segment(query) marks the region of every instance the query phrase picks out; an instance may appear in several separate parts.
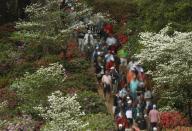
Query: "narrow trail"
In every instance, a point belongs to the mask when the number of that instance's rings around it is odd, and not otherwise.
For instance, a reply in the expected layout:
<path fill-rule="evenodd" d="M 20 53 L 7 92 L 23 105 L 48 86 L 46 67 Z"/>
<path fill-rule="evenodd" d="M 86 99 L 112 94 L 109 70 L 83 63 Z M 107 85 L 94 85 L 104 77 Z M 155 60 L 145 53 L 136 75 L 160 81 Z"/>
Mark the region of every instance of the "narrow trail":
<path fill-rule="evenodd" d="M 109 97 L 109 95 L 107 95 L 108 100 L 105 100 L 105 103 L 108 113 L 110 113 L 112 117 L 113 115 L 113 110 L 112 112 L 113 104 L 113 96 Z M 100 97 L 102 97 L 102 99 L 106 99 L 104 97 L 103 89 L 102 84 L 101 86 L 98 82 L 97 87 L 97 91 Z M 92 66 L 89 71 L 93 72 L 94 74 L 94 67 Z"/>
<path fill-rule="evenodd" d="M 105 100 L 105 104 L 107 108 L 109 114 L 110 113 L 113 117 L 113 110 L 112 112 L 113 102 L 113 97 L 112 96 L 110 97 L 107 95 L 108 100 Z M 100 96 L 104 99 L 104 96 L 103 91 L 101 86 L 98 86 L 98 92 Z"/>

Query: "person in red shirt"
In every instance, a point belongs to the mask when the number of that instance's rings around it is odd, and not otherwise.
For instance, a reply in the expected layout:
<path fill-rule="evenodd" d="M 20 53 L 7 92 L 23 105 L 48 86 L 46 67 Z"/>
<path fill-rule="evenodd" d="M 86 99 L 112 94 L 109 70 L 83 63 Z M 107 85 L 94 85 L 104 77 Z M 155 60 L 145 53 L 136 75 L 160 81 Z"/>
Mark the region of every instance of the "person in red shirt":
<path fill-rule="evenodd" d="M 114 59 L 110 60 L 110 61 L 106 63 L 106 70 L 109 71 L 110 71 L 111 67 L 114 67 L 115 65 Z"/>
<path fill-rule="evenodd" d="M 123 129 L 129 128 L 128 127 L 128 121 L 126 117 L 124 117 L 126 116 L 122 114 L 124 113 L 121 113 L 117 116 L 116 121 L 117 127 L 119 127 L 120 123 L 123 127 Z"/>
<path fill-rule="evenodd" d="M 104 32 L 109 33 L 107 34 L 113 33 L 113 25 L 112 25 L 108 23 L 106 24 L 105 24 L 103 28 Z"/>

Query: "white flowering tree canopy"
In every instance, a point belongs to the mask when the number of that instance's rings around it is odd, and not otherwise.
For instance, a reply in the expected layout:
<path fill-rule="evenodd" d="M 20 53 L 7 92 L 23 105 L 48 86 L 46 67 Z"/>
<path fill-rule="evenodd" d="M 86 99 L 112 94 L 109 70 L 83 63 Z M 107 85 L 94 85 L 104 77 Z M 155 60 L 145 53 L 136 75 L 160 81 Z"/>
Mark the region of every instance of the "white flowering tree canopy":
<path fill-rule="evenodd" d="M 192 85 L 192 67 L 191 69 L 192 61 L 192 32 L 188 32 L 184 33 L 175 31 L 172 35 L 168 35 L 169 26 L 167 26 L 158 33 L 152 33 L 148 32 L 142 33 L 140 35 L 140 39 L 141 37 L 140 43 L 144 45 L 144 49 L 142 49 L 140 54 L 136 56 L 139 57 L 141 61 L 148 64 L 149 68 L 152 72 L 154 79 L 157 83 L 168 83 L 173 86 L 177 86 L 184 82 L 186 84 Z"/>
<path fill-rule="evenodd" d="M 191 101 L 191 98 L 192 94 L 190 90 L 192 83 L 192 67 L 191 69 L 192 63 L 192 32 L 180 32 L 176 31 L 172 34 L 169 34 L 169 31 L 170 27 L 168 26 L 164 28 L 158 33 L 144 32 L 140 34 L 140 41 L 139 41 L 144 47 L 139 54 L 136 55 L 141 61 L 148 69 L 148 73 L 150 73 L 153 77 L 153 79 L 156 85 L 155 86 L 154 91 L 159 94 L 163 97 L 167 99 L 168 99 L 168 105 L 175 107 L 175 104 L 178 104 L 179 101 L 185 105 L 185 103 Z"/>
<path fill-rule="evenodd" d="M 31 96 L 31 94 L 38 94 L 41 92 L 39 91 L 40 89 L 43 90 L 51 89 L 55 88 L 55 86 L 59 87 L 60 85 L 61 87 L 66 78 L 66 75 L 65 70 L 61 64 L 57 63 L 52 63 L 54 64 L 51 64 L 47 67 L 42 67 L 32 74 L 28 73 L 25 74 L 24 77 L 16 80 L 10 85 L 10 89 L 12 89 L 16 91 L 18 95 L 23 96 Z"/>
<path fill-rule="evenodd" d="M 46 108 L 45 108 L 41 106 L 34 108 L 36 109 L 41 112 L 40 113 L 40 114 L 45 120 L 46 118 L 47 123 L 46 124 L 42 130 L 45 131 L 76 131 L 81 130 L 87 125 L 81 120 L 81 116 L 85 114 L 80 111 L 80 109 L 81 107 L 78 101 L 76 101 L 76 95 L 72 96 L 63 96 L 63 94 L 59 91 L 53 92 L 51 96 L 48 96 L 48 102 L 49 106 Z"/>

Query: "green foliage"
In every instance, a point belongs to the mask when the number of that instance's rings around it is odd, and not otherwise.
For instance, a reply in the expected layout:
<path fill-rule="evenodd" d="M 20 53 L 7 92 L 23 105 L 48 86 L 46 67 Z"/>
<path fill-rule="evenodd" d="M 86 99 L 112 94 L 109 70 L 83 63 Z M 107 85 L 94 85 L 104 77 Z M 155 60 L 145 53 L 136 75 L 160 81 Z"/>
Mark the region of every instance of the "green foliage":
<path fill-rule="evenodd" d="M 2 101 L 4 102 L 0 102 L 0 115 L 3 116 L 3 115 L 7 109 L 8 105 L 8 102 L 6 101 Z"/>
<path fill-rule="evenodd" d="M 18 117 L 18 116 L 8 120 L 0 120 L 0 129 L 3 130 L 12 130 L 16 131 L 21 130 L 26 130 L 26 129 L 30 131 L 32 130 L 36 130 L 36 126 L 37 122 L 33 120 L 32 120 L 31 116 L 25 115 L 21 116 L 23 117 Z"/>
<path fill-rule="evenodd" d="M 104 101 L 99 95 L 93 92 L 89 91 L 85 91 L 78 94 L 78 97 L 77 97 L 83 111 L 87 114 L 94 114 L 99 112 L 103 112 L 103 113 L 107 112 L 106 105 L 105 107 Z"/>
<path fill-rule="evenodd" d="M 136 6 L 133 1 L 123 0 L 96 0 L 90 1 L 86 0 L 88 4 L 94 6 L 96 11 L 102 12 L 106 12 L 112 15 L 110 16 L 116 20 L 116 21 L 120 22 L 120 21 L 122 17 L 129 18 L 129 19 L 136 16 L 137 15 L 137 11 Z"/>
<path fill-rule="evenodd" d="M 10 85 L 10 89 L 15 90 L 20 98 L 21 100 L 20 107 L 24 112 L 27 111 L 27 113 L 33 113 L 30 111 L 33 111 L 32 107 L 35 105 L 42 103 L 44 103 L 48 94 L 57 88 L 61 87 L 65 79 L 65 73 L 62 66 L 57 63 L 53 63 L 55 64 L 50 64 L 50 66 L 46 68 L 41 67 L 43 68 L 38 69 L 35 73 L 31 74 L 27 73 L 21 78 L 16 80 Z"/>
<path fill-rule="evenodd" d="M 128 42 L 125 46 L 128 50 L 128 54 L 130 59 L 134 54 L 139 53 L 142 48 L 143 48 L 141 44 L 140 44 L 138 40 L 138 36 L 136 35 L 132 35 L 134 36 L 130 37 Z"/>
<path fill-rule="evenodd" d="M 65 89 L 68 88 L 74 88 L 78 90 L 86 90 L 97 91 L 96 81 L 94 73 L 92 71 L 88 71 L 91 69 L 89 67 L 91 66 L 88 61 L 82 58 L 77 58 L 70 61 L 65 61 L 61 63 L 63 64 L 65 69 L 70 73 L 69 77 L 67 79 L 64 84 Z"/>
<path fill-rule="evenodd" d="M 65 92 L 67 88 L 69 88 L 67 89 L 73 88 L 77 90 L 82 90 L 80 91 L 86 90 L 97 91 L 97 87 L 95 83 L 96 81 L 95 82 L 95 78 L 94 74 L 92 74 L 84 72 L 85 73 L 77 73 L 69 75 L 69 77 L 68 77 L 63 85 L 64 89 L 63 91 Z"/>
<path fill-rule="evenodd" d="M 74 73 L 78 73 L 87 71 L 87 70 L 90 66 L 89 60 L 88 62 L 86 59 L 80 58 L 76 58 L 68 62 L 64 62 L 63 64 L 66 69 L 68 69 L 69 72 Z"/>
<path fill-rule="evenodd" d="M 102 131 L 111 130 L 111 131 L 115 129 L 115 127 L 113 119 L 111 115 L 103 113 L 99 113 L 97 114 L 93 114 L 87 115 L 82 118 L 82 119 L 90 124 L 87 126 L 86 127 L 83 131 L 91 130 L 92 131 L 100 130 Z"/>
<path fill-rule="evenodd" d="M 11 79 L 7 76 L 1 76 L 0 79 L 0 88 L 4 88 L 5 87 L 9 84 L 10 80 Z"/>
<path fill-rule="evenodd" d="M 90 1 L 86 0 L 90 5 L 94 6 L 96 11 L 102 11 L 110 13 L 112 17 L 116 19 L 118 22 L 123 17 L 127 18 L 129 28 L 133 30 L 134 31 L 158 31 L 162 29 L 163 27 L 169 23 L 174 23 L 173 25 L 174 29 L 178 30 L 179 31 L 191 31 L 192 29 L 192 1 L 190 0 L 184 0 L 180 1 L 176 0 L 127 0 L 96 0 Z"/>
<path fill-rule="evenodd" d="M 66 38 L 68 38 L 68 34 L 66 32 L 65 34 L 61 33 L 61 30 L 68 27 L 63 23 L 63 18 L 62 20 L 61 16 L 64 12 L 60 10 L 60 6 L 57 0 L 53 0 L 49 1 L 45 1 L 47 2 L 45 4 L 39 3 L 32 4 L 26 8 L 26 13 L 27 13 L 29 17 L 28 21 L 24 21 L 18 22 L 16 25 L 16 29 L 17 27 L 18 31 L 13 33 L 11 38 L 17 41 L 22 41 L 27 42 L 28 49 L 32 51 L 33 53 L 34 54 L 38 52 L 38 54 L 41 53 L 40 56 L 47 53 L 54 53 L 59 51 L 57 50 L 60 50 L 65 47 Z M 65 21 L 66 17 L 64 17 Z"/>
<path fill-rule="evenodd" d="M 142 20 L 142 29 L 146 31 L 158 31 L 163 28 L 163 27 L 169 23 L 174 23 L 174 28 L 179 31 L 191 31 L 192 29 L 192 23 L 191 25 L 192 17 L 192 1 L 188 0 L 179 1 L 177 0 L 173 0 L 169 1 L 165 0 L 160 0 L 156 1 L 150 0 L 135 0 L 137 4 L 140 11 L 139 13 L 140 15 L 140 20 Z"/>

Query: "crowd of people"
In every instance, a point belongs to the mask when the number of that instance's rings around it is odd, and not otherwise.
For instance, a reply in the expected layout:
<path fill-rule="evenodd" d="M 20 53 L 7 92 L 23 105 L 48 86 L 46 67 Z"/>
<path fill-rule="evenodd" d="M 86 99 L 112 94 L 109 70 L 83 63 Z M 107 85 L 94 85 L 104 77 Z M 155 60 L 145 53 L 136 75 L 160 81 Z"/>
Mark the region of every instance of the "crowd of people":
<path fill-rule="evenodd" d="M 146 130 L 157 131 L 158 124 L 160 120 L 159 117 L 159 113 L 156 108 L 156 106 L 153 102 L 153 94 L 150 87 L 148 87 L 147 81 L 147 77 L 141 64 L 134 57 L 129 60 L 127 47 L 124 46 L 121 41 L 119 41 L 118 37 L 113 34 L 113 25 L 105 23 L 104 22 L 102 27 L 98 29 L 98 26 L 88 23 L 87 26 L 86 32 L 82 32 L 78 31 L 78 37 L 77 41 L 79 45 L 80 50 L 86 53 L 88 57 L 94 64 L 95 72 L 98 82 L 101 86 L 103 90 L 104 97 L 106 101 L 113 99 L 113 109 L 114 118 L 116 125 L 118 131 L 124 131 L 135 130 L 137 131 L 142 130 Z M 150 123 L 150 126 L 147 124 Z"/>

